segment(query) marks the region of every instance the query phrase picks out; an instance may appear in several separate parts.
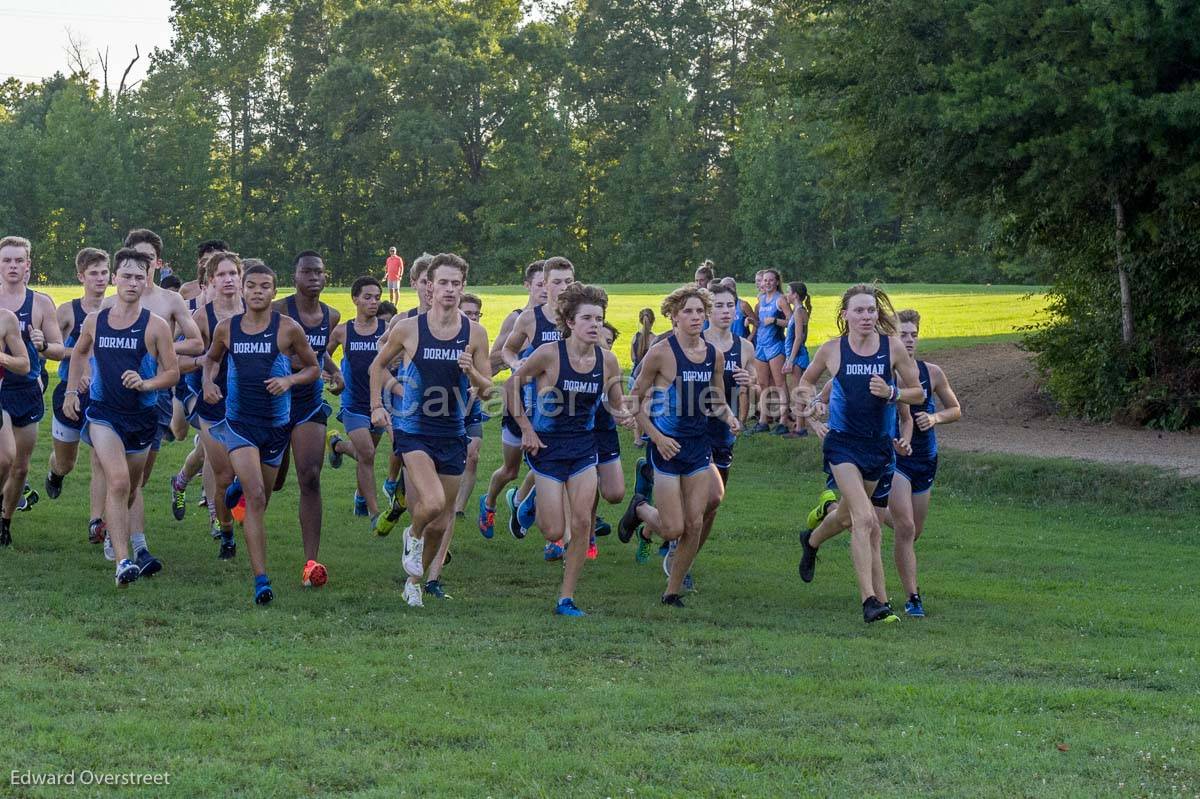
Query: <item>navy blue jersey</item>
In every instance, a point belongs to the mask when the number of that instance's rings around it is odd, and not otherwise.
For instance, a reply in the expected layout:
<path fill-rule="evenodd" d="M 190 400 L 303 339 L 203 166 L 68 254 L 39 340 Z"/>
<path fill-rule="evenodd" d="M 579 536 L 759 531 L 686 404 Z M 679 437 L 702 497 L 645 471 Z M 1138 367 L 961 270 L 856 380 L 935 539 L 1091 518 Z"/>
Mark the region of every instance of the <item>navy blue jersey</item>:
<path fill-rule="evenodd" d="M 829 407 L 829 428 L 834 431 L 862 438 L 881 438 L 894 436 L 896 424 L 895 410 L 887 400 L 870 394 L 869 385 L 872 377 L 878 375 L 890 385 L 894 385 L 890 355 L 890 337 L 880 335 L 878 352 L 863 356 L 854 353 L 846 336 L 839 338 L 840 362 L 838 373 L 834 376 Z"/>
<path fill-rule="evenodd" d="M 127 328 L 114 328 L 110 323 L 110 307 L 99 311 L 96 321 L 93 350 L 91 358 L 91 381 L 89 391 L 90 406 L 99 411 L 127 415 L 143 413 L 156 407 L 157 391 L 142 392 L 126 388 L 121 377 L 128 371 L 135 371 L 144 379 L 152 379 L 157 373 L 157 359 L 147 351 L 147 331 L 151 313 L 143 308 L 136 320 Z"/>
<path fill-rule="evenodd" d="M 71 306 L 73 317 L 73 325 L 64 342 L 65 347 L 71 348 L 77 342 L 83 322 L 87 315 L 82 306 L 81 300 L 77 298 L 71 301 Z M 69 355 L 61 361 L 58 368 L 58 378 L 64 382 L 68 377 L 70 361 Z"/>
<path fill-rule="evenodd" d="M 316 355 L 318 367 L 322 366 L 330 333 L 330 309 L 325 303 L 320 303 L 322 315 L 319 323 L 311 327 L 305 325 L 295 302 L 295 295 L 288 297 L 285 305 L 288 315 L 300 325 L 310 346 Z M 294 386 L 291 391 L 293 404 L 305 407 L 316 404 L 323 393 L 324 387 L 323 379 L 319 376 L 313 383 Z M 298 365 L 292 372 L 301 371 Z"/>
<path fill-rule="evenodd" d="M 420 313 L 419 307 L 416 307 L 409 310 L 404 314 L 405 318 L 412 318 L 418 316 Z"/>
<path fill-rule="evenodd" d="M 723 353 L 723 370 L 722 381 L 726 402 L 736 416 L 737 408 L 738 389 L 733 374 L 734 370 L 742 368 L 742 339 L 734 334 L 730 348 Z M 708 421 L 709 435 L 731 445 L 735 437 L 727 422 L 715 415 L 715 410 L 710 402 L 710 416 Z"/>
<path fill-rule="evenodd" d="M 347 324 L 341 370 L 345 386 L 341 399 L 342 408 L 352 413 L 369 416 L 371 411 L 369 367 L 378 353 L 378 343 L 386 328 L 384 320 L 376 320 L 376 327 L 371 333 L 364 335 L 357 334 L 355 322 L 350 320 Z"/>
<path fill-rule="evenodd" d="M 594 346 L 594 362 L 591 368 L 585 372 L 577 372 L 570 363 L 565 339 L 556 343 L 559 365 L 557 378 L 554 384 L 538 390 L 535 399 L 531 421 L 535 432 L 557 435 L 582 433 L 594 429 L 596 413 L 602 395 L 604 370 L 602 352 L 599 346 Z"/>
<path fill-rule="evenodd" d="M 8 373 L 4 382 L 4 388 L 14 388 L 32 386 L 38 386 L 44 362 L 40 357 L 30 338 L 30 332 L 32 328 L 32 315 L 35 293 L 26 287 L 24 301 L 15 314 L 18 321 L 18 328 L 28 354 L 30 365 L 30 372 L 24 376 L 13 373 Z"/>
<path fill-rule="evenodd" d="M 563 340 L 563 335 L 556 325 L 544 312 L 542 306 L 535 306 L 533 311 L 535 320 L 535 330 L 531 340 L 521 357 L 526 357 L 543 344 Z"/>
<path fill-rule="evenodd" d="M 925 431 L 921 431 L 914 422 L 911 441 L 912 451 L 911 458 L 936 458 L 938 451 L 935 427 Z M 924 361 L 918 360 L 917 364 L 921 386 L 924 392 L 924 400 L 922 404 L 911 406 L 912 412 L 923 412 L 927 414 L 933 414 L 936 409 L 932 383 L 928 368 Z"/>
<path fill-rule="evenodd" d="M 606 395 L 602 390 L 601 400 L 596 409 L 594 426 L 596 431 L 615 431 L 617 426 L 616 422 L 604 402 Z"/>
<path fill-rule="evenodd" d="M 215 404 L 208 404 L 203 397 L 203 386 L 202 370 L 197 370 L 188 373 L 185 377 L 187 384 L 198 396 L 196 407 L 196 412 L 203 418 L 210 421 L 223 419 L 225 415 L 225 401 L 224 396 L 227 390 L 229 353 L 227 352 L 220 363 L 213 382 L 222 392 L 223 398 Z M 219 322 L 215 310 L 213 302 L 209 302 L 204 307 L 205 311 L 207 339 L 211 342 L 213 333 Z"/>
<path fill-rule="evenodd" d="M 417 315 L 418 337 L 416 350 L 399 372 L 403 391 L 394 425 L 407 434 L 447 437 L 459 437 L 465 435 L 464 418 L 468 401 L 469 381 L 456 361 L 467 348 L 470 340 L 470 320 L 460 315 L 460 327 L 458 333 L 450 339 L 445 340 L 434 337 L 429 327 L 427 312 Z"/>
<path fill-rule="evenodd" d="M 685 438 L 705 436 L 707 432 L 708 418 L 706 411 L 717 354 L 714 345 L 705 341 L 705 355 L 702 362 L 696 363 L 687 358 L 675 336 L 671 336 L 667 340 L 676 364 L 676 377 L 669 386 L 652 389 L 648 414 L 657 429 L 671 438 Z"/>
<path fill-rule="evenodd" d="M 233 421 L 267 427 L 285 428 L 290 421 L 291 391 L 277 396 L 270 394 L 265 384 L 270 378 L 285 377 L 292 373 L 290 359 L 279 350 L 278 337 L 281 318 L 279 312 L 272 312 L 266 330 L 256 334 L 247 334 L 242 329 L 243 314 L 234 315 L 230 320 L 228 354 L 226 360 L 228 368 L 226 399 L 226 417 Z"/>

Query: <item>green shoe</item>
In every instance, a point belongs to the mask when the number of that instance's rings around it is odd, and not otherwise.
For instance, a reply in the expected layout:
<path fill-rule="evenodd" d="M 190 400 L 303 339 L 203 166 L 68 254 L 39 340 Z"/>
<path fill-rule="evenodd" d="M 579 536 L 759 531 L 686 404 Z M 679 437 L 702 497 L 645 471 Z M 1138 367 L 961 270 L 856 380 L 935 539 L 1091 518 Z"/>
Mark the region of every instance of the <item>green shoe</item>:
<path fill-rule="evenodd" d="M 820 494 L 818 505 L 811 510 L 807 517 L 807 528 L 811 530 L 816 528 L 825 517 L 827 513 L 829 505 L 838 501 L 838 496 L 833 490 L 827 489 Z"/>
<path fill-rule="evenodd" d="M 639 532 L 639 537 L 638 546 L 635 555 L 635 561 L 639 564 L 643 564 L 648 560 L 654 549 L 653 543 L 647 539 Z"/>

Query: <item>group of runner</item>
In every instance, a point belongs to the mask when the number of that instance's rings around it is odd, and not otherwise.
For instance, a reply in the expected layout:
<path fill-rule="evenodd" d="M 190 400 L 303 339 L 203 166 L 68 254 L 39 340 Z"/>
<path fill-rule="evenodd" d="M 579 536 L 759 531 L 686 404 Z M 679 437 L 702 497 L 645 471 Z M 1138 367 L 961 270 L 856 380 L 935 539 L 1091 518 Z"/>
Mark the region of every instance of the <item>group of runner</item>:
<path fill-rule="evenodd" d="M 914 359 L 921 321 L 915 311 L 894 312 L 885 293 L 873 285 L 854 286 L 843 296 L 838 316 L 841 336 L 820 346 L 809 363 L 806 341 L 811 302 L 803 283 L 782 284 L 777 270 L 759 272 L 754 306 L 708 262 L 661 303 L 671 331 L 655 336 L 653 310 L 644 309 L 631 348 L 635 366 L 627 382 L 612 350 L 619 331 L 608 321 L 605 289 L 579 281 L 573 264 L 561 256 L 533 262 L 525 270 L 526 305 L 509 313 L 489 346 L 480 298 L 465 292 L 470 267 L 455 254 L 421 255 L 407 271 L 418 306 L 399 314 L 375 277 L 359 277 L 350 288 L 356 315 L 346 321 L 320 298 L 327 278 L 320 254 L 303 251 L 292 262 L 294 294 L 279 300 L 277 274 L 258 259 L 243 259 L 219 239 L 197 247 L 197 279 L 170 289 L 154 283 L 164 247 L 158 234 L 133 229 L 114 255 L 86 247 L 75 260 L 83 295 L 56 309 L 49 297 L 27 288 L 32 263 L 30 242 L 15 236 L 0 240 L 1 425 L 0 429 L 1 545 L 12 543 L 12 510 L 31 507 L 38 497 L 26 482 L 43 406 L 45 360 L 60 361 L 46 492 L 57 500 L 77 460 L 80 439 L 91 446 L 90 542 L 103 545 L 120 587 L 163 570 L 146 541 L 144 495 L 162 441 L 191 441 L 194 446 L 170 484 L 173 517 L 186 517 L 188 486 L 199 476 L 219 559 L 236 558 L 235 521 L 241 520 L 257 604 L 271 603 L 275 592 L 267 572 L 265 509 L 291 468 L 297 476 L 304 587 L 319 587 L 329 578 L 320 557 L 323 465 L 356 461 L 354 509 L 379 537 L 389 535 L 407 511 L 403 540 L 404 599 L 411 607 L 447 597 L 441 577 L 455 526 L 472 493 L 489 400 L 503 400 L 502 460 L 478 500 L 478 530 L 493 538 L 498 499 L 506 498 L 509 531 L 519 539 L 536 527 L 546 540 L 544 558 L 564 561 L 555 614 L 585 616 L 574 600 L 584 564 L 612 528 L 596 515 L 599 502 L 626 504 L 616 530 L 622 543 L 638 538 L 637 561 L 648 560 L 657 537 L 668 582 L 660 600 L 677 608 L 694 585 L 691 572 L 726 494 L 735 442 L 742 431 L 821 435 L 829 483 L 801 536 L 800 577 L 812 580 L 818 547 L 847 528 L 866 621 L 895 621 L 882 579 L 881 523 L 895 528 L 896 560 L 911 616 L 923 615 L 913 547 L 926 518 L 937 461 L 935 426 L 958 419 L 959 405 L 941 369 Z M 627 500 L 617 425 L 628 427 L 646 454 L 636 462 L 632 496 Z M 376 482 L 377 446 L 390 431 L 392 453 L 380 503 Z M 339 398 L 341 432 L 332 429 L 325 389 Z"/>

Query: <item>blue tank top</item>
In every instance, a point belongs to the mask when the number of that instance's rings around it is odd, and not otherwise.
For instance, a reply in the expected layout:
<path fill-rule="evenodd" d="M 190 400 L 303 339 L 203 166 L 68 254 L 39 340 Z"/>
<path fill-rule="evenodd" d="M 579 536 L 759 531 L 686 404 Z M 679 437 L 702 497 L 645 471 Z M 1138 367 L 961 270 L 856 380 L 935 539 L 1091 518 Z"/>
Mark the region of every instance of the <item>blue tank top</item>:
<path fill-rule="evenodd" d="M 44 362 L 40 357 L 30 338 L 30 331 L 32 327 L 32 314 L 34 298 L 34 292 L 26 287 L 24 301 L 15 314 L 17 318 L 19 331 L 27 352 L 30 364 L 30 372 L 26 375 L 19 375 L 11 372 L 6 373 L 3 388 L 14 388 L 38 385 Z"/>
<path fill-rule="evenodd" d="M 330 309 L 325 303 L 320 303 L 322 314 L 320 322 L 316 325 L 311 327 L 304 325 L 293 294 L 287 298 L 286 307 L 288 315 L 302 327 L 309 345 L 317 356 L 318 367 L 322 366 L 322 358 L 327 346 L 330 333 Z M 293 403 L 300 407 L 308 407 L 316 403 L 323 393 L 324 387 L 323 379 L 319 376 L 313 383 L 295 386 L 291 391 Z M 298 366 L 293 372 L 301 370 Z"/>
<path fill-rule="evenodd" d="M 80 299 L 76 298 L 71 301 L 71 305 L 73 317 L 73 325 L 64 342 L 65 347 L 72 347 L 77 342 L 83 321 L 88 313 L 83 308 Z M 67 380 L 69 371 L 70 357 L 68 356 L 61 361 L 57 370 L 58 378 L 63 381 Z"/>
<path fill-rule="evenodd" d="M 738 390 L 733 374 L 734 370 L 742 368 L 742 339 L 735 335 L 730 348 L 723 353 L 723 371 L 722 380 L 726 401 L 736 416 L 738 412 L 737 400 Z M 715 415 L 710 403 L 709 418 L 708 423 L 710 437 L 718 438 L 731 445 L 735 437 L 727 422 Z"/>
<path fill-rule="evenodd" d="M 199 296 L 191 298 L 187 302 L 187 306 L 189 313 L 194 313 L 199 306 Z"/>
<path fill-rule="evenodd" d="M 846 335 L 839 338 L 840 362 L 838 373 L 834 376 L 829 408 L 829 429 L 840 433 L 863 438 L 885 438 L 894 435 L 896 413 L 887 400 L 872 395 L 868 389 L 872 376 L 878 375 L 890 385 L 894 385 L 890 355 L 890 337 L 880 335 L 878 352 L 863 356 L 854 353 Z"/>
<path fill-rule="evenodd" d="M 223 397 L 218 403 L 210 404 L 204 400 L 202 370 L 196 370 L 185 374 L 185 382 L 192 391 L 197 394 L 196 412 L 203 418 L 210 421 L 224 419 L 226 403 L 223 395 L 227 392 L 229 355 L 227 351 L 218 367 L 217 373 L 214 379 L 214 384 L 221 390 Z M 213 302 L 209 302 L 204 306 L 207 326 L 207 338 L 211 342 L 213 332 L 217 326 L 219 321 L 216 314 Z"/>
<path fill-rule="evenodd" d="M 730 328 L 731 332 L 736 336 L 745 338 L 749 336 L 749 330 L 741 300 L 740 299 L 735 302 L 735 312 L 733 321 Z"/>
<path fill-rule="evenodd" d="M 594 345 L 594 363 L 590 370 L 583 372 L 576 371 L 570 363 L 565 339 L 558 342 L 559 374 L 554 384 L 539 391 L 536 396 L 531 420 L 535 432 L 553 435 L 569 435 L 594 430 L 596 413 L 602 393 L 604 368 L 601 347 Z"/>
<path fill-rule="evenodd" d="M 228 369 L 226 399 L 226 415 L 229 420 L 266 427 L 285 427 L 290 421 L 291 391 L 277 396 L 270 394 L 265 384 L 268 379 L 289 376 L 292 372 L 290 359 L 280 351 L 278 344 L 280 313 L 272 312 L 265 331 L 251 335 L 242 331 L 242 322 L 245 314 L 237 314 L 230 319 L 230 341 L 226 361 Z"/>
<path fill-rule="evenodd" d="M 676 366 L 676 378 L 668 387 L 654 389 L 651 396 L 648 415 L 659 431 L 673 438 L 701 437 L 707 435 L 708 425 L 707 407 L 712 376 L 715 368 L 716 350 L 712 344 L 705 341 L 705 355 L 702 363 L 696 363 L 687 358 L 676 338 L 673 334 L 668 340 Z"/>
<path fill-rule="evenodd" d="M 343 357 L 341 363 L 341 372 L 345 385 L 341 400 L 343 409 L 359 415 L 370 415 L 370 383 L 369 368 L 378 353 L 378 341 L 386 329 L 386 325 L 383 320 L 378 320 L 374 331 L 366 335 L 359 335 L 355 328 L 355 321 L 347 321 Z"/>
<path fill-rule="evenodd" d="M 784 345 L 784 353 L 785 357 L 790 357 L 791 349 L 795 341 L 797 313 L 793 313 L 789 320 L 786 330 Z M 797 353 L 798 358 L 804 359 L 807 355 L 807 350 L 806 343 L 802 343 Z"/>
<path fill-rule="evenodd" d="M 122 374 L 133 369 L 144 379 L 153 378 L 157 373 L 157 359 L 148 352 L 146 335 L 151 313 L 143 308 L 136 320 L 127 328 L 113 328 L 109 321 L 110 307 L 99 312 L 96 322 L 92 356 L 90 360 L 92 376 L 89 391 L 89 399 L 92 407 L 118 414 L 132 415 L 146 412 L 156 406 L 157 392 L 151 391 L 145 392 L 128 389 L 123 385 Z"/>
<path fill-rule="evenodd" d="M 936 428 L 931 428 L 927 431 L 921 431 L 914 422 L 911 441 L 912 453 L 911 457 L 915 459 L 929 459 L 937 456 L 938 452 L 936 432 Z M 914 405 L 910 408 L 914 413 L 921 412 L 932 415 L 936 410 L 935 399 L 928 367 L 924 361 L 916 360 L 921 386 L 924 392 L 924 402 L 919 405 Z"/>
<path fill-rule="evenodd" d="M 759 303 L 759 309 L 758 316 L 759 324 L 756 343 L 759 347 L 782 341 L 783 332 L 777 324 L 767 323 L 766 319 L 779 316 L 779 302 L 781 295 L 777 293 L 769 300 L 762 294 L 758 295 Z"/>
<path fill-rule="evenodd" d="M 400 376 L 403 388 L 398 417 L 393 424 L 403 432 L 414 435 L 457 437 L 465 435 L 464 417 L 468 399 L 469 381 L 457 363 L 459 356 L 466 350 L 470 340 L 470 320 L 460 315 L 461 324 L 458 332 L 453 338 L 445 340 L 437 338 L 430 331 L 427 313 L 417 316 L 418 340 L 416 350 L 408 363 L 401 367 Z"/>

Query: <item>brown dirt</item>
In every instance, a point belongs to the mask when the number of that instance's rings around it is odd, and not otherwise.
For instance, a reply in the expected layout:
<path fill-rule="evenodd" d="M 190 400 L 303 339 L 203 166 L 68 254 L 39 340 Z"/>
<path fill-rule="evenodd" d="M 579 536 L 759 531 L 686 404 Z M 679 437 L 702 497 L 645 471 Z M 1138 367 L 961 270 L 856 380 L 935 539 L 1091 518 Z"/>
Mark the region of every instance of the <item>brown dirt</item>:
<path fill-rule="evenodd" d="M 1144 429 L 1089 423 L 1057 416 L 1050 401 L 1040 392 L 1030 355 L 1012 343 L 936 351 L 930 359 L 944 368 L 965 412 L 961 422 L 938 428 L 939 443 L 951 449 L 1068 458 L 1108 463 L 1152 465 L 1192 477 L 1200 476 L 1200 435 L 1193 433 L 1166 433 Z"/>

